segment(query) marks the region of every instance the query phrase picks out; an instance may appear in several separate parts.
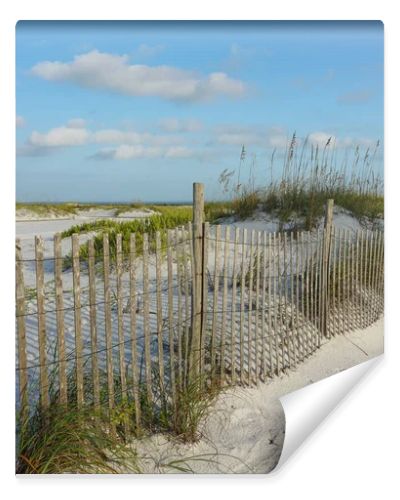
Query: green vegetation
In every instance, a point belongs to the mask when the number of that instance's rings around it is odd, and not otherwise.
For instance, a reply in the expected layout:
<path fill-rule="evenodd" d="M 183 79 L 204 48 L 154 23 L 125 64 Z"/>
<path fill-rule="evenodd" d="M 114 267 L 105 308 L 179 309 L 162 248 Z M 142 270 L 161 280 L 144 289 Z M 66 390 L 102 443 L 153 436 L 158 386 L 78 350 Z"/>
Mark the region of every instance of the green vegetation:
<path fill-rule="evenodd" d="M 123 222 L 107 219 L 98 220 L 73 226 L 61 234 L 63 238 L 69 237 L 73 234 L 81 234 L 90 232 L 99 233 L 94 236 L 94 244 L 96 261 L 102 260 L 103 252 L 103 233 L 109 234 L 110 258 L 111 262 L 115 261 L 116 255 L 116 240 L 117 234 L 122 234 L 122 250 L 124 255 L 128 255 L 130 250 L 130 234 L 135 232 L 136 238 L 136 250 L 139 256 L 142 252 L 143 240 L 143 233 L 149 234 L 149 249 L 152 253 L 155 249 L 155 235 L 159 230 L 161 237 L 161 243 L 163 247 L 167 244 L 167 230 L 182 226 L 192 221 L 192 206 L 152 205 L 148 209 L 159 213 L 152 215 L 145 219 L 141 219 Z M 205 205 L 205 212 L 206 220 L 213 222 L 232 213 L 232 208 L 230 202 L 210 202 Z M 88 246 L 85 244 L 81 246 L 80 253 L 81 259 L 87 259 L 88 255 Z M 64 270 L 72 266 L 72 257 L 69 255 L 64 258 Z"/>
<path fill-rule="evenodd" d="M 114 213 L 115 217 L 119 216 L 123 213 L 127 212 L 131 210 L 137 210 L 146 209 L 145 205 L 142 203 L 138 202 L 134 202 L 134 203 L 127 204 L 117 205 Z M 115 208 L 115 206 L 114 206 L 110 208 Z"/>
<path fill-rule="evenodd" d="M 46 411 L 38 403 L 33 413 L 24 419 L 18 414 L 17 421 L 17 429 L 16 472 L 22 474 L 37 473 L 117 473 L 121 471 L 139 473 L 140 469 L 138 457 L 134 449 L 135 439 L 151 435 L 158 432 L 169 434 L 171 438 L 186 442 L 194 442 L 200 437 L 199 426 L 220 390 L 219 387 L 207 385 L 204 381 L 199 379 L 177 385 L 175 403 L 171 397 L 171 387 L 160 384 L 157 374 L 157 369 L 153 369 L 152 403 L 147 398 L 147 390 L 144 384 L 139 385 L 140 415 L 140 428 L 136 426 L 136 409 L 132 391 L 122 392 L 120 377 L 114 377 L 114 392 L 115 404 L 113 410 L 109 413 L 107 373 L 103 371 L 99 372 L 100 388 L 100 407 L 96 410 L 93 405 L 93 387 L 91 374 L 88 370 L 84 374 L 84 394 L 85 404 L 78 409 L 76 402 L 77 395 L 74 370 L 72 366 L 68 376 L 68 405 L 60 403 L 55 370 L 50 375 L 50 406 Z M 132 388 L 132 380 L 128 378 L 128 386 Z"/>
<path fill-rule="evenodd" d="M 64 203 L 26 203 L 16 202 L 16 210 L 25 210 L 35 214 L 39 217 L 44 218 L 52 216 L 67 217 L 67 216 L 78 215 L 80 211 L 84 211 L 92 209 L 110 210 L 114 210 L 114 216 L 117 217 L 123 213 L 135 209 L 144 209 L 148 208 L 141 202 L 123 203 L 107 203 L 103 204 L 87 203 L 66 202 Z"/>
<path fill-rule="evenodd" d="M 219 180 L 224 192 L 230 196 L 232 209 L 239 219 L 249 218 L 257 209 L 273 214 L 283 225 L 290 223 L 297 229 L 311 230 L 316 227 L 324 212 L 325 203 L 328 198 L 333 198 L 336 206 L 342 207 L 352 213 L 362 224 L 367 223 L 371 226 L 384 215 L 383 181 L 375 172 L 373 165 L 379 145 L 379 140 L 374 150 L 367 149 L 362 157 L 359 146 L 354 148 L 351 164 L 345 159 L 339 169 L 337 165 L 337 152 L 330 138 L 323 147 L 308 145 L 307 139 L 300 148 L 295 134 L 294 134 L 287 149 L 281 168 L 280 180 L 274 180 L 274 162 L 275 150 L 272 155 L 270 166 L 270 180 L 266 188 L 256 188 L 253 174 L 254 162 L 249 167 L 247 180 L 243 183 L 240 178 L 245 165 L 245 150 L 243 146 L 239 164 L 237 181 L 233 180 L 236 170 L 224 170 L 221 174 Z"/>
<path fill-rule="evenodd" d="M 64 216 L 71 215 L 75 215 L 78 209 L 83 207 L 79 205 L 74 203 L 50 204 L 44 203 L 16 203 L 16 210 L 26 210 L 34 213 L 38 216 L 45 218 L 44 217 L 52 215 Z"/>
<path fill-rule="evenodd" d="M 67 237 L 75 233 L 82 234 L 80 233 L 94 232 L 98 233 L 94 238 L 94 244 L 96 261 L 101 260 L 103 253 L 103 233 L 109 234 L 110 259 L 113 263 L 116 257 L 116 242 L 117 234 L 122 234 L 122 250 L 124 255 L 129 255 L 130 249 L 130 233 L 136 233 L 136 252 L 141 255 L 143 244 L 143 233 L 149 234 L 149 241 L 150 251 L 154 251 L 155 247 L 155 241 L 154 236 L 159 230 L 161 237 L 162 246 L 165 246 L 167 237 L 167 230 L 186 224 L 192 219 L 192 211 L 191 207 L 184 207 L 163 207 L 162 213 L 154 215 L 144 219 L 120 222 L 111 220 L 99 220 L 74 226 L 61 234 L 63 238 Z M 87 259 L 88 255 L 88 246 L 86 244 L 81 246 L 80 253 L 81 258 Z M 64 268 L 71 267 L 71 255 L 67 255 L 64 260 Z"/>
<path fill-rule="evenodd" d="M 132 454 L 127 452 L 121 440 L 111 434 L 108 426 L 92 408 L 80 408 L 60 405 L 54 400 L 49 409 L 45 411 L 38 408 L 35 413 L 19 426 L 17 437 L 17 456 L 16 473 L 23 474 L 80 473 L 118 473 L 118 465 L 132 464 L 132 472 L 139 472 Z"/>
<path fill-rule="evenodd" d="M 242 220 L 251 217 L 255 212 L 259 206 L 261 199 L 259 194 L 256 190 L 252 190 L 244 185 L 238 192 L 236 196 L 232 199 L 232 208 L 234 213 L 238 218 Z"/>

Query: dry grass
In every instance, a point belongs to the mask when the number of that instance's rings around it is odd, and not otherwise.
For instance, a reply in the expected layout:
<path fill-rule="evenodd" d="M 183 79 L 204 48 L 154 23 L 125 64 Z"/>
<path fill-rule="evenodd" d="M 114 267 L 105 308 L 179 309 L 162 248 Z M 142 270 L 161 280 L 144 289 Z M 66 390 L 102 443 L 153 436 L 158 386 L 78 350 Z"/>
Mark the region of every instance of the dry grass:
<path fill-rule="evenodd" d="M 310 230 L 316 227 L 324 213 L 327 198 L 333 198 L 336 205 L 348 210 L 363 224 L 373 225 L 376 221 L 382 218 L 384 213 L 383 180 L 375 171 L 374 162 L 379 146 L 379 140 L 372 152 L 368 148 L 362 155 L 359 147 L 354 147 L 353 158 L 342 162 L 342 166 L 337 166 L 337 151 L 333 142 L 329 138 L 323 147 L 314 146 L 305 141 L 299 147 L 297 137 L 293 134 L 286 151 L 282 165 L 278 166 L 279 178 L 275 174 L 275 150 L 272 155 L 270 164 L 269 181 L 265 188 L 256 188 L 253 174 L 254 161 L 247 167 L 243 147 L 238 170 L 237 182 L 235 184 L 235 171 L 224 170 L 219 178 L 224 193 L 229 194 L 235 215 L 240 219 L 251 217 L 258 208 L 262 207 L 264 211 L 276 217 L 283 224 L 291 223 L 298 229 Z M 246 166 L 247 178 L 245 182 L 241 181 Z"/>

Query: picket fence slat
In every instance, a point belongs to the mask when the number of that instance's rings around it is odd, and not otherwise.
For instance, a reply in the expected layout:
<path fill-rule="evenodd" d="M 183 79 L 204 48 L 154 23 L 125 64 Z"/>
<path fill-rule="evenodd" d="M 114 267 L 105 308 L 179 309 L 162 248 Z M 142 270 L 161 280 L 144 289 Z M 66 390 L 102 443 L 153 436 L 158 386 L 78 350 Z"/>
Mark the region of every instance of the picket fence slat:
<path fill-rule="evenodd" d="M 175 228 L 174 236 L 175 238 L 174 242 L 175 248 L 176 269 L 177 281 L 177 339 L 178 361 L 178 378 L 180 387 L 183 388 L 183 371 L 182 338 L 183 323 L 182 312 L 182 277 L 181 264 L 182 266 L 181 258 L 179 229 Z"/>
<path fill-rule="evenodd" d="M 123 323 L 123 294 L 122 285 L 123 263 L 122 236 L 120 233 L 116 235 L 116 264 L 117 284 L 116 282 L 117 290 L 117 322 L 119 351 L 119 367 L 121 399 L 124 404 L 127 400 L 127 386 L 126 377 L 125 354 L 124 321 Z M 127 414 L 122 417 L 125 434 L 126 436 L 129 432 L 129 425 L 128 416 Z"/>
<path fill-rule="evenodd" d="M 137 335 L 136 331 L 137 327 L 137 317 L 136 282 L 137 278 L 136 273 L 136 236 L 133 232 L 130 236 L 129 245 L 130 250 L 129 269 L 129 277 L 130 281 L 129 294 L 130 331 L 132 364 L 132 375 L 133 393 L 135 408 L 135 420 L 136 430 L 139 431 L 141 424 L 141 415 L 140 392 L 140 375 L 137 344 Z"/>
<path fill-rule="evenodd" d="M 220 353 L 220 357 L 221 361 L 220 365 L 220 383 L 224 385 L 225 379 L 225 353 L 226 333 L 227 311 L 227 304 L 228 282 L 229 251 L 230 241 L 230 230 L 229 226 L 225 226 L 224 242 L 223 281 L 222 313 L 221 326 Z"/>
<path fill-rule="evenodd" d="M 232 311 L 231 316 L 231 353 L 230 351 L 231 359 L 231 385 L 235 384 L 236 380 L 236 321 L 237 281 L 238 277 L 237 272 L 237 265 L 239 244 L 240 234 L 240 230 L 236 226 L 235 230 L 234 241 L 234 253 L 233 257 L 232 278 L 232 284 L 231 307 Z"/>
<path fill-rule="evenodd" d="M 268 335 L 269 355 L 269 359 L 270 367 L 269 374 L 271 378 L 274 376 L 276 368 L 276 362 L 274 359 L 274 354 L 272 353 L 276 352 L 274 342 L 274 338 L 272 326 L 273 302 L 274 299 L 272 289 L 273 283 L 272 278 L 274 271 L 273 260 L 272 236 L 270 232 L 268 235 L 268 267 L 269 271 L 268 276 Z"/>
<path fill-rule="evenodd" d="M 149 241 L 148 234 L 144 232 L 143 237 L 143 321 L 144 343 L 145 367 L 146 392 L 147 398 L 147 402 L 150 406 L 153 401 L 152 378 L 151 340 L 150 321 L 150 305 L 149 300 L 150 296 L 149 291 Z"/>
<path fill-rule="evenodd" d="M 20 411 L 23 421 L 25 420 L 28 413 L 28 385 L 27 362 L 26 337 L 25 310 L 25 287 L 24 280 L 21 242 L 19 238 L 16 241 L 16 303 L 17 325 L 18 347 L 19 388 L 20 407 Z"/>
<path fill-rule="evenodd" d="M 39 376 L 41 405 L 45 410 L 49 405 L 49 386 L 47 366 L 47 348 L 46 327 L 45 304 L 44 275 L 44 266 L 43 261 L 44 255 L 44 247 L 43 238 L 40 236 L 35 236 L 35 256 L 36 278 L 36 293 L 37 301 L 38 323 L 38 339 L 40 372 Z"/>
<path fill-rule="evenodd" d="M 89 289 L 89 303 L 90 325 L 91 361 L 93 388 L 93 395 L 94 407 L 98 410 L 100 406 L 100 385 L 99 376 L 98 357 L 97 352 L 98 348 L 97 329 L 96 298 L 96 287 L 95 264 L 95 251 L 93 238 L 88 241 L 88 267 Z"/>
<path fill-rule="evenodd" d="M 62 272 L 62 259 L 61 236 L 58 232 L 54 237 L 53 243 L 54 253 L 54 270 L 55 288 L 56 308 L 57 342 L 59 365 L 58 364 L 59 376 L 59 400 L 61 404 L 67 404 L 67 370 L 66 361 L 65 338 L 64 311 Z"/>
<path fill-rule="evenodd" d="M 246 261 L 247 229 L 243 227 L 242 232 L 242 248 L 241 271 L 240 294 L 240 336 L 239 340 L 240 358 L 240 381 L 242 385 L 244 382 L 244 338 L 245 306 L 245 287 L 246 265 Z"/>
<path fill-rule="evenodd" d="M 168 286 L 168 327 L 169 349 L 170 362 L 169 369 L 170 382 L 173 406 L 175 407 L 176 403 L 175 359 L 175 349 L 173 319 L 174 314 L 173 291 L 173 284 L 174 280 L 173 273 L 173 257 L 172 253 L 173 235 L 172 231 L 168 229 L 167 236 L 167 268 L 168 280 L 167 278 Z"/>
<path fill-rule="evenodd" d="M 188 239 L 184 228 L 182 228 L 182 240 L 183 278 L 184 285 L 183 288 L 185 298 L 184 305 L 185 303 L 184 315 L 185 313 L 184 328 L 184 358 L 186 361 L 184 369 L 184 383 L 188 382 L 189 372 L 189 358 L 190 338 L 191 316 L 190 311 L 191 311 L 189 282 L 190 278 L 189 269 L 190 249 L 187 249 L 188 244 Z"/>
<path fill-rule="evenodd" d="M 109 418 L 112 419 L 115 404 L 114 385 L 113 359 L 112 344 L 112 334 L 111 311 L 111 299 L 110 276 L 110 258 L 109 237 L 108 233 L 103 233 L 103 273 L 104 295 L 105 336 L 106 350 L 106 364 L 108 395 L 108 406 Z M 115 432 L 114 426 L 111 419 L 111 427 L 113 432 Z"/>
<path fill-rule="evenodd" d="M 162 298 L 162 294 L 161 290 L 162 286 L 162 279 L 161 268 L 162 264 L 161 243 L 161 234 L 158 230 L 156 233 L 156 301 L 157 323 L 157 335 L 158 357 L 158 366 L 160 386 L 162 392 L 165 393 L 164 374 L 164 361 L 163 338 L 163 319 Z"/>

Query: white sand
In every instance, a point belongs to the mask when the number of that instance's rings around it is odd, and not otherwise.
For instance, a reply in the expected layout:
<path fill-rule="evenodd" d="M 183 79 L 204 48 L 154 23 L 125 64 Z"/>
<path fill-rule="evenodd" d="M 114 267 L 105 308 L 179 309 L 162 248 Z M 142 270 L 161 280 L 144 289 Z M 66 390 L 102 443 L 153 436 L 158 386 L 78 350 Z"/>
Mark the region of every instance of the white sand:
<path fill-rule="evenodd" d="M 370 327 L 326 341 L 318 351 L 296 369 L 267 383 L 260 384 L 257 388 L 239 388 L 231 389 L 219 396 L 201 429 L 203 436 L 196 444 L 190 445 L 176 442 L 163 435 L 157 435 L 134 444 L 140 458 L 140 467 L 144 473 L 168 473 L 181 472 L 175 467 L 184 467 L 187 472 L 204 473 L 267 473 L 276 466 L 282 450 L 285 428 L 283 412 L 279 397 L 379 355 L 383 352 L 383 318 Z"/>
<path fill-rule="evenodd" d="M 138 209 L 128 209 L 124 212 L 116 215 L 116 208 L 108 209 L 104 209 L 96 207 L 87 209 L 83 208 L 76 211 L 76 214 L 61 214 L 50 209 L 49 208 L 45 214 L 40 214 L 28 208 L 20 208 L 16 210 L 16 221 L 19 222 L 42 221 L 48 221 L 50 222 L 60 220 L 73 221 L 71 225 L 80 223 L 83 221 L 100 219 L 101 218 L 114 218 L 118 219 L 123 218 L 134 219 L 147 217 L 155 213 L 154 211 L 144 208 L 140 210 Z"/>

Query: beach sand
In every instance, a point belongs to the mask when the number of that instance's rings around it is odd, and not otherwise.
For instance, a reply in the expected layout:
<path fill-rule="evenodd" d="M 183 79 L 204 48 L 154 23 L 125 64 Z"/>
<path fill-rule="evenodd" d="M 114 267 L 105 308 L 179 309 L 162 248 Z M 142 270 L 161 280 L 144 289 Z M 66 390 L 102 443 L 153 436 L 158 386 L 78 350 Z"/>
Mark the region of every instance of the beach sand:
<path fill-rule="evenodd" d="M 221 394 L 215 402 L 210 413 L 201 426 L 202 438 L 196 444 L 185 444 L 164 435 L 157 435 L 136 442 L 131 445 L 138 452 L 140 469 L 146 473 L 174 473 L 182 471 L 200 473 L 268 473 L 277 465 L 283 446 L 285 430 L 285 417 L 279 397 L 375 357 L 383 353 L 383 317 L 365 330 L 359 330 L 325 341 L 321 348 L 296 368 L 270 381 L 253 388 L 236 387 Z"/>

